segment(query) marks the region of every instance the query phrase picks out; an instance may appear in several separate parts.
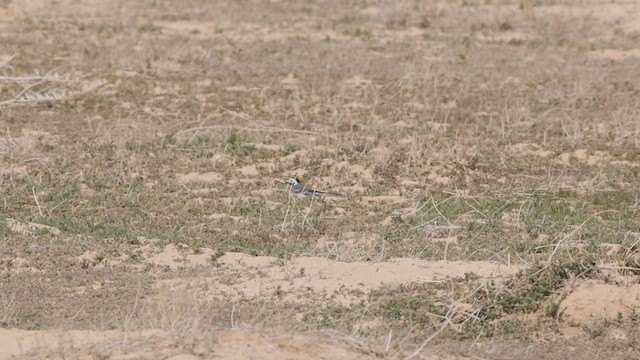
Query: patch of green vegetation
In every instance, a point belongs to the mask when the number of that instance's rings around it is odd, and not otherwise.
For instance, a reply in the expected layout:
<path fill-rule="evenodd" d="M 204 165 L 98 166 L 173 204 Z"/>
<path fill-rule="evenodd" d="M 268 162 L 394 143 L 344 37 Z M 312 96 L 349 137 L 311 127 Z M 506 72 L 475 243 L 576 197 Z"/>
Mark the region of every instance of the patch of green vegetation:
<path fill-rule="evenodd" d="M 390 287 L 372 290 L 369 295 L 369 304 L 375 304 L 375 307 L 371 309 L 371 313 L 381 317 L 387 321 L 399 322 L 406 324 L 418 325 L 422 327 L 428 327 L 438 322 L 438 316 L 442 316 L 446 315 L 447 308 L 436 298 L 437 292 L 432 285 L 401 285 L 396 287 Z"/>
<path fill-rule="evenodd" d="M 218 249 L 218 250 L 211 254 L 210 259 L 211 263 L 215 265 L 213 266 L 219 267 L 220 265 L 218 262 L 218 260 L 226 253 L 223 251 Z"/>
<path fill-rule="evenodd" d="M 282 155 L 285 156 L 293 153 L 299 150 L 300 149 L 298 146 L 291 144 L 287 144 L 282 151 Z"/>
<path fill-rule="evenodd" d="M 350 36 L 363 39 L 367 41 L 372 41 L 374 37 L 373 33 L 371 30 L 365 29 L 359 27 L 353 30 L 346 30 L 345 29 L 344 34 Z"/>
<path fill-rule="evenodd" d="M 72 219 L 68 219 L 64 217 L 59 218 L 45 220 L 42 222 L 50 226 L 55 227 L 64 232 L 75 235 L 88 235 L 92 234 L 93 228 L 89 223 L 84 222 L 80 222 Z"/>
<path fill-rule="evenodd" d="M 528 340 L 530 335 L 533 331 L 534 326 L 531 324 L 524 321 L 517 319 L 499 319 L 494 328 L 486 333 L 484 334 L 487 336 L 507 336 L 511 338 L 517 339 Z"/>
<path fill-rule="evenodd" d="M 597 247 L 603 242 L 620 243 L 625 233 L 640 231 L 635 206 L 635 194 L 627 192 L 617 192 L 610 198 L 606 194 L 598 193 L 583 194 L 570 191 L 561 191 L 554 194 L 534 194 L 521 197 L 499 193 L 488 193 L 465 196 L 456 196 L 446 192 L 432 191 L 414 200 L 417 210 L 409 215 L 397 218 L 404 227 L 428 229 L 439 224 L 455 224 L 463 227 L 464 231 L 459 236 L 462 242 L 474 244 L 468 251 L 473 252 L 477 250 L 499 252 L 509 243 L 512 250 L 520 253 L 548 255 L 555 243 L 566 236 L 572 241 L 579 240 L 585 243 L 588 251 L 597 251 Z M 504 239 L 514 239 L 506 244 Z"/>
<path fill-rule="evenodd" d="M 140 25 L 138 28 L 138 32 L 143 33 L 156 33 L 161 32 L 161 29 L 163 29 L 159 26 L 157 26 L 152 23 L 147 23 Z"/>
<path fill-rule="evenodd" d="M 247 231 L 225 239 L 221 239 L 215 243 L 222 248 L 234 252 L 243 252 L 255 256 L 263 256 L 268 255 L 283 258 L 287 258 L 294 254 L 299 254 L 311 250 L 311 244 L 310 240 L 300 238 L 294 241 L 282 241 L 282 239 L 271 236 L 267 233 L 256 234 L 255 232 Z"/>
<path fill-rule="evenodd" d="M 71 181 L 66 183 L 62 186 L 54 186 L 43 196 L 42 197 L 42 201 L 49 203 L 59 203 L 73 198 L 77 196 L 79 192 L 79 183 L 76 181 Z"/>
<path fill-rule="evenodd" d="M 550 318 L 558 320 L 562 315 L 563 312 L 560 305 L 560 302 L 552 301 L 547 305 L 547 306 L 545 310 L 545 315 Z"/>
<path fill-rule="evenodd" d="M 227 152 L 235 156 L 247 156 L 252 154 L 258 151 L 254 145 L 249 145 L 243 144 L 237 132 L 232 131 L 226 141 L 224 148 L 225 152 Z"/>
<path fill-rule="evenodd" d="M 41 330 L 43 329 L 41 325 L 37 323 L 33 323 L 28 325 L 21 328 L 24 330 Z"/>
<path fill-rule="evenodd" d="M 505 21 L 498 23 L 498 27 L 499 31 L 506 31 L 513 30 L 513 26 L 510 22 L 506 21 Z"/>
<path fill-rule="evenodd" d="M 483 320 L 492 320 L 511 314 L 522 313 L 526 314 L 536 312 L 554 292 L 558 290 L 567 279 L 575 277 L 586 277 L 593 276 L 596 272 L 593 262 L 588 261 L 558 262 L 548 266 L 538 265 L 520 272 L 515 279 L 509 281 L 502 287 L 498 287 L 489 292 L 478 292 L 478 300 L 486 304 L 481 311 L 480 315 Z M 551 307 L 547 309 L 546 314 L 555 317 L 560 309 L 552 303 Z"/>
<path fill-rule="evenodd" d="M 77 219 L 72 219 L 64 217 L 44 219 L 41 222 L 47 225 L 57 228 L 63 232 L 72 235 L 83 235 L 98 238 L 108 238 L 124 242 L 135 241 L 136 237 L 136 232 L 125 224 L 118 224 L 115 222 L 107 222 L 93 223 Z"/>
<path fill-rule="evenodd" d="M 596 339 L 601 337 L 605 335 L 607 326 L 607 324 L 601 323 L 597 324 L 593 324 L 589 326 L 584 326 L 583 328 L 587 334 L 592 338 L 590 339 Z"/>
<path fill-rule="evenodd" d="M 425 30 L 431 27 L 431 23 L 429 19 L 426 17 L 424 17 L 420 22 L 418 25 L 419 28 Z"/>

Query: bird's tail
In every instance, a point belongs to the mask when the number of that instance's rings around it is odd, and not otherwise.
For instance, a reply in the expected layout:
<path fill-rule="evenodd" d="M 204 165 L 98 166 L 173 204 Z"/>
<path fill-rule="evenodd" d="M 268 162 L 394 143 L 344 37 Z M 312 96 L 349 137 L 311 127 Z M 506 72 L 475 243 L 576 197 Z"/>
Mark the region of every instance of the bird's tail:
<path fill-rule="evenodd" d="M 320 191 L 316 191 L 316 195 L 325 196 L 330 196 L 339 197 L 343 196 L 343 195 L 339 193 L 327 192 Z"/>

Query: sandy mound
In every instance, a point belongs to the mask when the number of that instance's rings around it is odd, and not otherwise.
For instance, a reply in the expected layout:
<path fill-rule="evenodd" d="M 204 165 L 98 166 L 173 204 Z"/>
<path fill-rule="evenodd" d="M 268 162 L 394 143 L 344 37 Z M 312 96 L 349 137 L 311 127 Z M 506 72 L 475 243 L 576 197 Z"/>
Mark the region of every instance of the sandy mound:
<path fill-rule="evenodd" d="M 631 314 L 640 312 L 640 284 L 634 284 L 627 287 L 621 287 L 617 285 L 610 284 L 606 284 L 599 280 L 588 280 L 576 287 L 561 303 L 561 308 L 564 309 L 563 319 L 568 325 L 573 326 L 592 325 L 598 322 L 615 320 L 614 319 L 619 316 L 626 318 Z"/>
<path fill-rule="evenodd" d="M 518 271 L 518 266 L 509 267 L 488 261 L 430 261 L 406 258 L 397 258 L 381 262 L 343 262 L 317 257 L 302 257 L 287 261 L 275 257 L 263 256 L 252 256 L 240 253 L 227 253 L 212 260 L 213 249 L 201 249 L 199 254 L 189 255 L 182 253 L 172 244 L 165 247 L 163 251 L 148 258 L 148 263 L 174 268 L 200 266 L 211 267 L 213 271 L 201 277 L 178 278 L 162 281 L 162 285 L 174 290 L 190 291 L 208 298 L 226 298 L 231 295 L 243 298 L 254 298 L 278 296 L 290 301 L 305 302 L 310 300 L 309 292 L 325 295 L 335 301 L 346 304 L 360 300 L 354 293 L 363 294 L 369 290 L 389 285 L 395 285 L 417 282 L 439 283 L 448 278 L 464 277 L 468 272 L 483 277 L 499 278 L 514 274 Z"/>
<path fill-rule="evenodd" d="M 215 172 L 199 173 L 193 172 L 186 174 L 178 174 L 177 177 L 179 181 L 186 183 L 194 182 L 211 183 L 215 183 L 219 182 L 223 179 L 222 175 Z"/>

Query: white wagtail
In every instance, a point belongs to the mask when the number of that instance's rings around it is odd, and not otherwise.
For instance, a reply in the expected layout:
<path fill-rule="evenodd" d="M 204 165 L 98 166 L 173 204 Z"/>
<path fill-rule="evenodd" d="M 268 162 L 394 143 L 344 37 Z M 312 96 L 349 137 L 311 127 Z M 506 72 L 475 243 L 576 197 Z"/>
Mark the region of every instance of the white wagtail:
<path fill-rule="evenodd" d="M 297 176 L 290 179 L 286 182 L 291 186 L 291 191 L 295 194 L 300 198 L 320 196 L 341 196 L 341 194 L 316 190 L 309 187 L 300 181 Z"/>

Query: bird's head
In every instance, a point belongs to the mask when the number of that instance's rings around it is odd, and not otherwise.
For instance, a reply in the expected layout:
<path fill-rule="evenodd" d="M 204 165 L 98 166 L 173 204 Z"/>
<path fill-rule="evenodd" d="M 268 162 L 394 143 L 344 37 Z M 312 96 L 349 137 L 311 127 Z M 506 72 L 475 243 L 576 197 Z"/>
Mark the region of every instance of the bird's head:
<path fill-rule="evenodd" d="M 294 177 L 288 180 L 287 182 L 288 184 L 293 186 L 299 183 L 300 182 L 298 178 L 296 177 L 298 176 L 294 176 Z"/>

